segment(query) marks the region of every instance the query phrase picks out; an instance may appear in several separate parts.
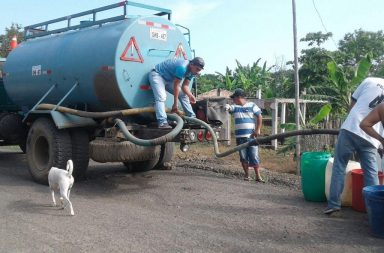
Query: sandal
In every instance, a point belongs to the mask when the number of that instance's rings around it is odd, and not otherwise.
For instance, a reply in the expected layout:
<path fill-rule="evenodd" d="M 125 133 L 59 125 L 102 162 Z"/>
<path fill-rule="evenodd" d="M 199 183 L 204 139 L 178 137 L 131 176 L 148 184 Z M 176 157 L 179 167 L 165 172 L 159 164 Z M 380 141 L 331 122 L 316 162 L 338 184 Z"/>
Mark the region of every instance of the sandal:
<path fill-rule="evenodd" d="M 265 182 L 262 178 L 258 178 L 257 180 L 256 178 L 256 182 L 258 182 L 265 183 Z"/>
<path fill-rule="evenodd" d="M 247 176 L 249 177 L 244 177 L 244 181 L 251 181 L 251 177 Z"/>

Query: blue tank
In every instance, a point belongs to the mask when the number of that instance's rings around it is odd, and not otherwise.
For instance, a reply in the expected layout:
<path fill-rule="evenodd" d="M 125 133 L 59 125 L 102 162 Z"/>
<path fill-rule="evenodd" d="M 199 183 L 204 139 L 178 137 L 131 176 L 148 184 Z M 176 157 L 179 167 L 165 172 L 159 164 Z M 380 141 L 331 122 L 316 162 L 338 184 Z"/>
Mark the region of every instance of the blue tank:
<path fill-rule="evenodd" d="M 192 55 L 189 45 L 183 34 L 175 25 L 165 18 L 155 16 L 130 18 L 97 26 L 92 26 L 30 39 L 22 43 L 9 54 L 4 69 L 5 74 L 4 85 L 7 93 L 14 103 L 26 110 L 30 110 L 47 92 L 52 86 L 57 85 L 42 102 L 56 104 L 67 94 L 76 83 L 78 84 L 61 105 L 66 106 L 77 106 L 82 105 L 90 111 L 104 111 L 152 106 L 154 102 L 153 94 L 148 82 L 148 74 L 155 65 L 169 58 L 180 57 L 191 59 Z M 168 95 L 167 106 L 172 107 L 172 98 Z"/>

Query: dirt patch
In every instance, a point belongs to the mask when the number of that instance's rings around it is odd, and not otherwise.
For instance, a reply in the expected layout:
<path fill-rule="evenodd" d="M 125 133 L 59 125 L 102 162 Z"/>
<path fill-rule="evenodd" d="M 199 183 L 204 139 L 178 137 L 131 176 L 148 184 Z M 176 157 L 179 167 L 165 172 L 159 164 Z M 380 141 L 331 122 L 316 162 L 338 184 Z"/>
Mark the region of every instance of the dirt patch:
<path fill-rule="evenodd" d="M 239 157 L 238 152 L 222 158 L 217 158 L 214 156 L 214 152 L 212 144 L 199 144 L 191 145 L 191 146 L 188 152 L 184 153 L 177 149 L 174 160 L 178 166 L 212 171 L 235 177 L 243 178 L 244 174 L 243 170 L 239 161 Z M 300 189 L 300 177 L 296 176 L 296 162 L 293 158 L 293 154 L 286 154 L 288 155 L 279 154 L 275 151 L 265 147 L 260 147 L 259 152 L 262 168 L 261 173 L 264 179 L 268 182 L 274 184 L 287 186 L 291 188 Z M 230 146 L 231 147 L 220 146 L 220 151 L 222 152 L 234 147 L 234 145 Z M 253 170 L 250 170 L 250 174 L 254 179 L 254 174 Z"/>

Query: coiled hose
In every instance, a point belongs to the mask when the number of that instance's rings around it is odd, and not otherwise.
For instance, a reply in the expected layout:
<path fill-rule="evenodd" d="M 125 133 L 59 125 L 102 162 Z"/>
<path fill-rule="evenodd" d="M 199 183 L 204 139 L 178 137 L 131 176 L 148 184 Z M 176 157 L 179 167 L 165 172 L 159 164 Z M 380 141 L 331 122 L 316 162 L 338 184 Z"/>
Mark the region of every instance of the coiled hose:
<path fill-rule="evenodd" d="M 167 114 L 168 119 L 175 120 L 177 123 L 176 127 L 170 132 L 160 137 L 153 139 L 140 139 L 132 135 L 128 130 L 125 124 L 122 120 L 119 119 L 115 119 L 115 123 L 118 125 L 124 136 L 127 140 L 137 145 L 144 146 L 154 146 L 163 144 L 167 142 L 169 142 L 175 139 L 182 129 L 184 125 L 184 122 L 181 117 L 176 114 Z"/>

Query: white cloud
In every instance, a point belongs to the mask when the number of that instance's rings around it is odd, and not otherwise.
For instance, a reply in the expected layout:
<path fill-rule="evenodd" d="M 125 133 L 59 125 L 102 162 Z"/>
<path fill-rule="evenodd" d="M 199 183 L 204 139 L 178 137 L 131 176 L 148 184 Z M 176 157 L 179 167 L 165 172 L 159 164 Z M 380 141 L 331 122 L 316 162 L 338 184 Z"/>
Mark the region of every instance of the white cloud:
<path fill-rule="evenodd" d="M 176 23 L 178 23 L 184 25 L 188 25 L 196 19 L 197 19 L 210 14 L 213 11 L 219 7 L 219 6 L 223 3 L 218 1 L 206 3 L 192 3 L 189 1 L 180 1 L 176 6 L 172 7 L 173 12 L 172 13 L 172 20 Z"/>

